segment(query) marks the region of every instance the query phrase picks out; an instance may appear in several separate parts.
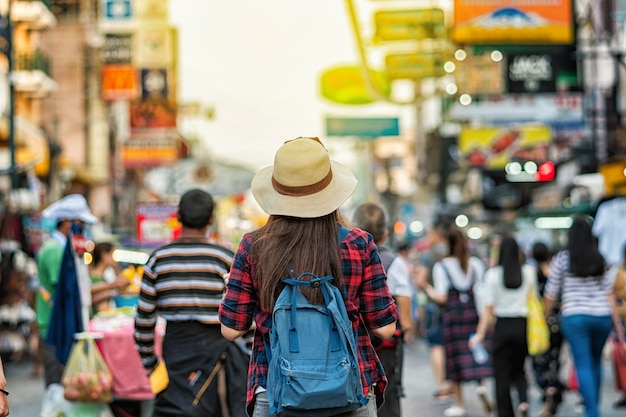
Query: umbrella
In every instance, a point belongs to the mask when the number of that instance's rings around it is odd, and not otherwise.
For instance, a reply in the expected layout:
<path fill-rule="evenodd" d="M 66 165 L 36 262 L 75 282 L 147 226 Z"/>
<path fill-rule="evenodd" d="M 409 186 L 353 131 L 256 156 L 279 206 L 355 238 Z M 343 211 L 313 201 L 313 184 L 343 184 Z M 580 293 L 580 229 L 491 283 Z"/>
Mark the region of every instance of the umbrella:
<path fill-rule="evenodd" d="M 73 248 L 71 235 L 69 235 L 63 256 L 57 288 L 54 298 L 54 302 L 46 343 L 55 346 L 57 360 L 62 364 L 66 364 L 70 350 L 74 342 L 74 334 L 84 331 L 84 325 L 82 321 L 81 301 Z"/>

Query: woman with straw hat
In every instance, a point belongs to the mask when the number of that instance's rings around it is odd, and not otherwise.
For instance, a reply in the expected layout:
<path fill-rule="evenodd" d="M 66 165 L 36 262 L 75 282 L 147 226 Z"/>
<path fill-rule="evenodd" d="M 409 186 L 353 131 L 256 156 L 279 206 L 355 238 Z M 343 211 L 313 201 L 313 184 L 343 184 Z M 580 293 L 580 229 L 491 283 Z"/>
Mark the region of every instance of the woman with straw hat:
<path fill-rule="evenodd" d="M 268 365 L 266 351 L 269 341 L 268 335 L 272 325 L 272 308 L 282 288 L 282 278 L 310 271 L 319 276 L 333 275 L 335 285 L 341 290 L 353 328 L 358 333 L 357 341 L 358 358 L 364 397 L 371 399 L 369 403 L 345 416 L 376 416 L 377 400 L 381 401 L 386 384 L 384 371 L 372 345 L 369 332 L 388 340 L 395 331 L 398 312 L 385 282 L 385 274 L 373 238 L 366 232 L 357 228 L 349 230 L 340 242 L 338 235 L 343 223 L 339 209 L 354 191 L 357 181 L 349 169 L 330 159 L 327 151 L 319 139 L 302 137 L 286 142 L 275 154 L 274 165 L 260 170 L 252 180 L 251 190 L 258 203 L 269 216 L 267 224 L 259 229 L 244 236 L 240 244 L 231 269 L 227 290 L 220 309 L 221 333 L 228 339 L 233 340 L 247 332 L 254 323 L 256 327 L 248 378 L 247 410 L 250 416 L 270 416 L 266 392 Z"/>

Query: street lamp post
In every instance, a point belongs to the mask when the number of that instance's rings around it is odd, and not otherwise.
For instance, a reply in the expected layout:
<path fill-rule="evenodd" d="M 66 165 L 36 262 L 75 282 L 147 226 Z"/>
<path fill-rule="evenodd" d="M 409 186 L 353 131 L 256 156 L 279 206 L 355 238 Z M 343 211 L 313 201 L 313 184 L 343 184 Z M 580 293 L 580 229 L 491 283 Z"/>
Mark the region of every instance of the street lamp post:
<path fill-rule="evenodd" d="M 15 130 L 14 122 L 15 116 L 15 95 L 13 79 L 13 69 L 14 65 L 13 52 L 13 27 L 11 21 L 11 0 L 9 0 L 8 3 L 6 29 L 7 33 L 6 36 L 7 40 L 6 51 L 8 71 L 7 71 L 9 91 L 9 107 L 8 130 L 8 141 L 10 152 L 10 167 L 11 189 L 17 188 L 16 155 Z"/>

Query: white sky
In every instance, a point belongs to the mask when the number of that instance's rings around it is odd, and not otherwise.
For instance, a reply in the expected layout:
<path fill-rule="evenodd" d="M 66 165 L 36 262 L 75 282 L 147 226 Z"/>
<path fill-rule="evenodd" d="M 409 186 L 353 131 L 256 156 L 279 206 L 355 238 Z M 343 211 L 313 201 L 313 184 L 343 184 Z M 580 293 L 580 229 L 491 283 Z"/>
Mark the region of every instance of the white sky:
<path fill-rule="evenodd" d="M 324 100 L 318 93 L 318 79 L 323 70 L 340 64 L 357 64 L 357 52 L 344 0 L 237 0 L 229 1 L 207 0 L 170 0 L 170 21 L 179 30 L 179 45 L 178 96 L 181 103 L 195 101 L 215 108 L 215 118 L 210 121 L 195 122 L 193 126 L 212 154 L 220 158 L 243 163 L 255 169 L 272 164 L 274 152 L 286 140 L 301 136 L 318 136 L 326 143 L 324 120 L 325 114 L 359 116 L 365 113 L 377 116 L 397 116 L 412 110 L 384 104 L 362 106 L 338 106 Z M 367 0 L 355 0 L 355 4 L 366 18 L 369 14 L 363 14 L 372 3 L 384 3 Z M 371 25 L 371 19 L 364 23 Z"/>

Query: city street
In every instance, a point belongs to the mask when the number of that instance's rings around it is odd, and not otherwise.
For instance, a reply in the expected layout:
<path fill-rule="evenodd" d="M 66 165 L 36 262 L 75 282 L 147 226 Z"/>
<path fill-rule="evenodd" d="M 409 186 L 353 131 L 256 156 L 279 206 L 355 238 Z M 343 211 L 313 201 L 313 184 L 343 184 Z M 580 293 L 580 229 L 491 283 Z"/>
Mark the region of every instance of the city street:
<path fill-rule="evenodd" d="M 428 359 L 427 348 L 421 340 L 407 347 L 405 359 L 404 382 L 406 396 L 403 400 L 403 417 L 441 417 L 447 405 L 434 403 L 430 398 L 434 387 L 432 376 Z M 32 363 L 7 363 L 5 368 L 10 394 L 11 417 L 38 417 L 40 412 L 43 393 L 43 383 L 40 377 L 33 379 L 30 375 Z M 611 407 L 611 403 L 617 396 L 613 386 L 612 374 L 610 363 L 606 360 L 605 367 L 603 390 L 602 417 L 616 417 L 625 415 L 625 409 L 618 410 Z M 471 385 L 464 386 L 468 417 L 478 417 L 486 415 L 483 411 Z M 565 402 L 558 412 L 558 417 L 575 417 L 583 415 L 580 409 L 576 409 L 576 399 L 574 393 L 566 393 Z M 530 392 L 531 406 L 530 416 L 537 417 L 540 411 L 539 392 L 533 387 Z M 491 380 L 488 385 L 491 390 Z"/>

